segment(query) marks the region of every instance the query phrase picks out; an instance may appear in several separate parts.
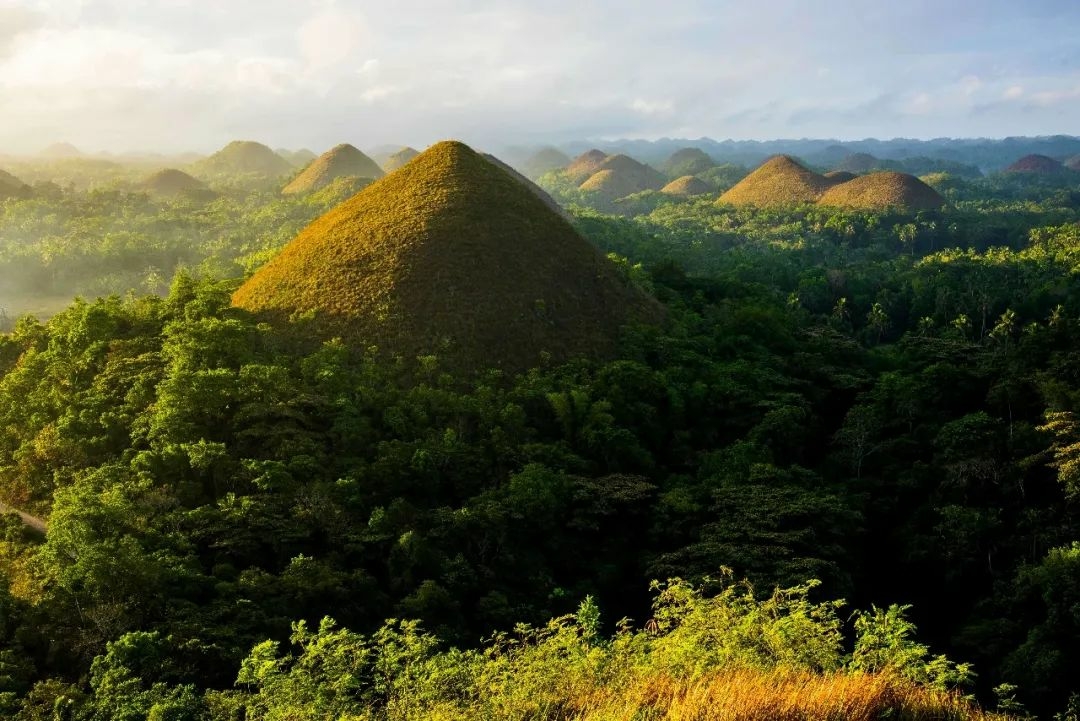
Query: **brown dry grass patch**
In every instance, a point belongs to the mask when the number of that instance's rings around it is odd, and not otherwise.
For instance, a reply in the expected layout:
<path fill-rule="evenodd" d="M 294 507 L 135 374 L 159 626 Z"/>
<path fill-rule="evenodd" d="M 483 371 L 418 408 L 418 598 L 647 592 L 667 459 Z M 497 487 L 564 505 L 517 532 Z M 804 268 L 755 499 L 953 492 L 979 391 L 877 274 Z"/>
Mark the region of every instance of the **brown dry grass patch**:
<path fill-rule="evenodd" d="M 825 206 L 878 210 L 892 209 L 911 210 L 929 210 L 938 209 L 945 205 L 945 199 L 928 185 L 912 175 L 897 172 L 885 171 L 862 176 L 835 186 L 822 195 L 818 204 Z"/>
<path fill-rule="evenodd" d="M 779 155 L 771 158 L 720 197 L 718 202 L 722 204 L 770 207 L 784 206 L 815 202 L 832 184 L 828 179 L 806 168 L 789 156 Z"/>

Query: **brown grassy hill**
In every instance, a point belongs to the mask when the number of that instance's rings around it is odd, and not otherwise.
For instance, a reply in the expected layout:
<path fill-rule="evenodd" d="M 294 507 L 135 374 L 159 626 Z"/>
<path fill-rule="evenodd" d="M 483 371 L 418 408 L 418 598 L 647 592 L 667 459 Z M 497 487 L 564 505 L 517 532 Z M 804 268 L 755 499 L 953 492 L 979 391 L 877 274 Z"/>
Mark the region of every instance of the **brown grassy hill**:
<path fill-rule="evenodd" d="M 1004 172 L 1011 173 L 1023 173 L 1047 175 L 1060 173 L 1066 168 L 1063 164 L 1045 155 L 1031 154 L 1021 158 L 1006 168 Z"/>
<path fill-rule="evenodd" d="M 690 147 L 678 150 L 670 156 L 663 166 L 663 171 L 670 177 L 676 179 L 686 175 L 696 175 L 704 172 L 717 165 L 713 158 L 699 148 Z"/>
<path fill-rule="evenodd" d="M 572 222 L 572 216 L 546 191 L 530 179 L 494 155 L 484 153 L 483 157 L 504 171 L 523 185 L 551 210 L 568 222 Z"/>
<path fill-rule="evenodd" d="M 884 171 L 865 175 L 835 186 L 823 194 L 819 201 L 820 205 L 838 207 L 866 209 L 880 209 L 925 210 L 941 208 L 946 202 L 935 190 L 912 175 L 890 171 Z"/>
<path fill-rule="evenodd" d="M 387 173 L 392 172 L 402 167 L 421 153 L 412 147 L 406 147 L 388 156 L 381 164 L 382 169 Z"/>
<path fill-rule="evenodd" d="M 564 220 L 518 180 L 462 143 L 445 141 L 430 148 L 401 169 L 376 182 L 315 221 L 233 295 L 234 305 L 275 318 L 313 312 L 312 326 L 323 336 L 338 335 L 356 347 L 376 346 L 409 359 L 421 353 L 436 352 L 445 367 L 467 369 L 495 366 L 514 371 L 536 366 L 545 350 L 557 361 L 576 356 L 604 357 L 614 353 L 619 326 L 631 321 L 659 321 L 662 307 L 622 279 L 614 267 Z"/>
<path fill-rule="evenodd" d="M 706 194 L 715 192 L 714 188 L 704 181 L 692 175 L 686 175 L 675 180 L 663 187 L 660 192 L 669 195 L 681 197 L 687 197 Z"/>
<path fill-rule="evenodd" d="M 566 169 L 566 175 L 574 182 L 579 184 L 597 172 L 602 164 L 609 156 L 605 153 L 597 149 L 593 149 L 584 153 L 573 160 Z"/>
<path fill-rule="evenodd" d="M 856 178 L 858 175 L 852 172 L 841 170 L 834 170 L 825 173 L 823 177 L 829 180 L 833 185 L 837 184 L 847 182 Z"/>
<path fill-rule="evenodd" d="M 566 169 L 571 163 L 571 159 L 565 154 L 552 146 L 539 150 L 522 163 L 522 171 L 526 176 L 534 179 L 552 171 Z"/>
<path fill-rule="evenodd" d="M 212 155 L 193 164 L 192 171 L 197 175 L 226 175 L 249 174 L 271 177 L 278 177 L 289 173 L 294 169 L 290 163 L 263 144 L 251 141 L 233 141 Z"/>
<path fill-rule="evenodd" d="M 580 185 L 580 189 L 589 192 L 598 193 L 610 201 L 648 190 L 659 190 L 667 184 L 667 179 L 662 173 L 625 155 L 611 155 L 603 161 L 596 172 Z"/>
<path fill-rule="evenodd" d="M 148 177 L 139 186 L 152 195 L 163 197 L 170 197 L 189 193 L 207 191 L 206 186 L 203 182 L 180 170 L 169 168 L 157 172 Z"/>
<path fill-rule="evenodd" d="M 386 173 L 372 159 L 350 144 L 340 144 L 322 155 L 314 161 L 299 175 L 283 188 L 282 193 L 287 194 L 308 193 L 326 186 L 335 179 L 341 177 L 353 177 L 378 179 Z"/>
<path fill-rule="evenodd" d="M 1064 166 L 1069 169 L 1076 171 L 1080 171 L 1080 154 L 1065 161 Z"/>
<path fill-rule="evenodd" d="M 814 202 L 833 184 L 827 179 L 809 170 L 787 155 L 779 155 L 771 158 L 720 197 L 718 203 L 736 205 L 754 205 L 764 207 L 771 207 Z"/>
<path fill-rule="evenodd" d="M 29 197 L 32 191 L 30 187 L 6 171 L 0 170 L 0 201 L 12 198 L 22 198 Z"/>

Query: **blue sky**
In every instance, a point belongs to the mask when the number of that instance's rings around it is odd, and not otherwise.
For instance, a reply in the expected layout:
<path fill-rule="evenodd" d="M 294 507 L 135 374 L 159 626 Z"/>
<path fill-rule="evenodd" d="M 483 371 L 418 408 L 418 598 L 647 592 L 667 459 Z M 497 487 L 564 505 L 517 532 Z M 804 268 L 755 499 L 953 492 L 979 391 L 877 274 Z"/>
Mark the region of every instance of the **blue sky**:
<path fill-rule="evenodd" d="M 833 138 L 1080 134 L 1080 0 L 742 0 L 738 2 L 686 0 L 566 0 L 486 2 L 477 0 L 60 0 L 0 0 L 0 151 L 27 152 L 63 139 L 89 150 L 210 150 L 235 137 L 319 150 L 345 140 L 363 147 L 396 143 L 420 146 L 448 136 L 487 145 L 614 137 Z"/>

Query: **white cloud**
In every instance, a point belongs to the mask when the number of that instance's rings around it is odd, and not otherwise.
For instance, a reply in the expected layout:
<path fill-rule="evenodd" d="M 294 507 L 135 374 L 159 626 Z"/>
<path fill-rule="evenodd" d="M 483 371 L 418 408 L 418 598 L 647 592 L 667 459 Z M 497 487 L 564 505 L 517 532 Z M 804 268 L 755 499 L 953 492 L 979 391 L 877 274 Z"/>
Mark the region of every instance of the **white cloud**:
<path fill-rule="evenodd" d="M 334 8 L 321 11 L 306 21 L 297 31 L 297 40 L 300 53 L 309 70 L 316 72 L 332 68 L 352 58 L 361 47 L 367 35 L 366 24 L 360 15 Z"/>

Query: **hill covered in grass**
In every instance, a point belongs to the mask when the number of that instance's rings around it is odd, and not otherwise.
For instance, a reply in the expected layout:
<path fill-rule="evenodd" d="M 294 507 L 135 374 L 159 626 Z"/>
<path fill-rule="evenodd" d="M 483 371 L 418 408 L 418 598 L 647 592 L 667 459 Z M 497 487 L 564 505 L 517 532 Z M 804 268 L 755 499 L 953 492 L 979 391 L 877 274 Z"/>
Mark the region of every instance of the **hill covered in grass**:
<path fill-rule="evenodd" d="M 890 171 L 882 171 L 860 176 L 832 187 L 821 196 L 819 204 L 824 206 L 880 210 L 890 209 L 913 210 L 929 210 L 938 209 L 945 205 L 945 200 L 936 190 L 917 178 L 908 174 Z"/>
<path fill-rule="evenodd" d="M 597 172 L 609 155 L 598 149 L 593 149 L 583 153 L 577 157 L 566 167 L 565 174 L 571 181 L 580 184 Z"/>
<path fill-rule="evenodd" d="M 671 178 L 679 178 L 686 175 L 697 175 L 704 172 L 717 165 L 716 161 L 703 150 L 693 147 L 679 149 L 669 157 L 662 167 L 663 171 Z"/>
<path fill-rule="evenodd" d="M 140 183 L 140 187 L 152 195 L 162 197 L 171 197 L 188 193 L 207 191 L 206 185 L 196 178 L 178 169 L 168 168 L 154 173 Z"/>
<path fill-rule="evenodd" d="M 402 167 L 420 154 L 419 151 L 411 147 L 405 147 L 397 151 L 388 155 L 379 163 L 382 169 L 387 173 L 392 172 Z"/>
<path fill-rule="evenodd" d="M 279 148 L 274 151 L 294 167 L 299 168 L 303 168 L 313 161 L 318 157 L 314 152 L 306 148 L 294 151 L 284 148 Z"/>
<path fill-rule="evenodd" d="M 844 170 L 833 170 L 825 173 L 823 176 L 834 184 L 844 183 L 854 179 L 859 175 L 856 173 Z"/>
<path fill-rule="evenodd" d="M 1065 166 L 1058 161 L 1050 157 L 1039 154 L 1030 154 L 1019 159 L 1010 165 L 1004 171 L 1008 173 L 1022 173 L 1038 175 L 1056 175 L 1061 173 L 1065 170 Z"/>
<path fill-rule="evenodd" d="M 523 174 L 530 178 L 536 179 L 549 172 L 566 169 L 571 163 L 571 159 L 566 154 L 554 147 L 547 147 L 541 149 L 526 159 L 521 166 Z"/>
<path fill-rule="evenodd" d="M 212 155 L 192 165 L 192 173 L 198 176 L 229 175 L 255 175 L 271 178 L 286 175 L 293 170 L 293 165 L 265 145 L 252 141 L 233 141 Z"/>
<path fill-rule="evenodd" d="M 377 179 L 386 174 L 372 159 L 350 144 L 340 144 L 325 153 L 314 161 L 299 175 L 282 189 L 282 193 L 287 194 L 308 193 L 325 187 L 337 178 L 350 177 Z"/>
<path fill-rule="evenodd" d="M 632 286 L 559 215 L 516 178 L 460 142 L 444 142 L 433 146 L 400 170 L 381 179 L 310 225 L 233 295 L 234 305 L 281 319 L 297 313 L 315 313 L 315 326 L 324 333 L 412 358 L 422 353 L 435 353 L 450 366 L 468 369 L 492 366 L 518 371 L 536 364 L 544 352 L 557 359 L 609 356 L 614 350 L 620 326 L 633 321 L 658 321 L 662 313 L 654 300 Z"/>
<path fill-rule="evenodd" d="M 681 197 L 687 197 L 706 194 L 716 191 L 713 186 L 693 175 L 685 175 L 669 183 L 662 188 L 660 192 L 669 195 Z"/>
<path fill-rule="evenodd" d="M 816 202 L 833 183 L 824 177 L 808 169 L 788 155 L 778 155 L 768 160 L 720 197 L 719 203 L 739 206 L 744 205 L 763 207 L 774 207 Z"/>

